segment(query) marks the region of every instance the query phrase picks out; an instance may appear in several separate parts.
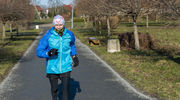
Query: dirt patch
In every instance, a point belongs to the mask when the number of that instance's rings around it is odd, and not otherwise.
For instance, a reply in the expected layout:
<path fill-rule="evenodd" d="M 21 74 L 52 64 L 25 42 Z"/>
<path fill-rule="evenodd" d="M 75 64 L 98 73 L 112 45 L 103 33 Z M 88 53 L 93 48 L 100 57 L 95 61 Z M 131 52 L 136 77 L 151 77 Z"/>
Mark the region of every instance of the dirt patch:
<path fill-rule="evenodd" d="M 134 33 L 132 32 L 126 32 L 128 33 L 123 33 L 118 35 L 119 41 L 120 39 L 120 44 L 122 48 L 131 49 L 135 49 L 135 44 L 134 46 L 135 42 L 134 37 Z M 140 48 L 143 49 L 153 49 L 154 47 L 154 38 L 148 33 L 140 33 L 139 31 L 138 35 L 139 35 Z"/>

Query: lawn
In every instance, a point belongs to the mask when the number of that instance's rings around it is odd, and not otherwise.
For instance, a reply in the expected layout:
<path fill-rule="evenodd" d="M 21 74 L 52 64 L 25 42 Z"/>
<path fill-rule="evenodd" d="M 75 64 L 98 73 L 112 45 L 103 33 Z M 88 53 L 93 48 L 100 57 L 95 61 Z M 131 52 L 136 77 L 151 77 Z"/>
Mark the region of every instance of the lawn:
<path fill-rule="evenodd" d="M 0 52 L 0 81 L 2 81 L 6 75 L 7 75 L 9 71 L 14 65 L 21 57 L 23 54 L 31 44 L 33 42 L 37 35 L 39 35 L 40 31 L 41 30 L 20 30 L 19 33 L 20 36 L 16 36 L 15 35 L 14 40 L 10 40 L 9 38 L 10 34 L 9 32 L 6 33 L 7 37 L 4 45 L 2 45 L 1 41 L 0 43 L 0 47 L 1 45 Z"/>
<path fill-rule="evenodd" d="M 121 52 L 117 53 L 108 53 L 106 49 L 107 47 L 106 45 L 107 41 L 104 36 L 99 36 L 101 35 L 95 34 L 92 30 L 92 25 L 93 24 L 89 23 L 88 28 L 84 28 L 84 24 L 81 22 L 76 22 L 75 24 L 74 22 L 74 27 L 73 31 L 76 37 L 82 42 L 89 46 L 87 38 L 92 36 L 97 38 L 101 40 L 101 45 L 99 46 L 95 46 L 89 47 L 104 60 L 109 64 L 120 74 L 129 82 L 134 86 L 145 93 L 145 94 L 149 94 L 160 99 L 167 100 L 179 100 L 180 98 L 180 62 L 179 55 L 174 55 L 173 59 L 169 58 L 169 56 L 161 54 L 153 50 L 142 50 L 138 51 L 134 50 L 121 50 Z M 179 35 L 180 30 L 180 26 L 172 27 L 164 27 L 160 25 L 157 25 L 153 26 L 153 25 L 148 28 L 144 27 L 138 27 L 139 32 L 145 33 L 147 32 L 153 35 L 157 41 L 155 41 L 163 47 L 169 46 L 170 45 L 174 46 L 179 47 L 180 43 L 180 33 Z M 126 24 L 121 24 L 117 29 L 113 30 L 112 30 L 114 35 L 117 33 L 131 32 L 133 31 L 133 27 L 127 26 Z"/>
<path fill-rule="evenodd" d="M 41 19 L 36 19 L 30 24 L 35 25 L 47 24 L 52 23 L 53 18 L 49 18 L 47 19 L 43 19 L 39 20 Z"/>

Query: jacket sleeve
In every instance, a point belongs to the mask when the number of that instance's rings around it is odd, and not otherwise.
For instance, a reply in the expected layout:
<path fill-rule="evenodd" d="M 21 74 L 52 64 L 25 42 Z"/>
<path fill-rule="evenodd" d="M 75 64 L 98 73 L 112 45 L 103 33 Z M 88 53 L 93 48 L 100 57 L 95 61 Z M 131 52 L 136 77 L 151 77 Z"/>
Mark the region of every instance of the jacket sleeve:
<path fill-rule="evenodd" d="M 42 38 L 39 43 L 37 47 L 36 52 L 37 56 L 41 58 L 49 58 L 48 54 L 47 54 L 50 49 L 49 47 L 48 40 L 50 36 L 51 35 L 47 32 Z"/>
<path fill-rule="evenodd" d="M 71 32 L 70 31 L 71 37 L 71 44 L 70 42 L 71 50 L 71 56 L 77 55 L 77 53 L 75 43 L 75 37 L 73 33 Z"/>

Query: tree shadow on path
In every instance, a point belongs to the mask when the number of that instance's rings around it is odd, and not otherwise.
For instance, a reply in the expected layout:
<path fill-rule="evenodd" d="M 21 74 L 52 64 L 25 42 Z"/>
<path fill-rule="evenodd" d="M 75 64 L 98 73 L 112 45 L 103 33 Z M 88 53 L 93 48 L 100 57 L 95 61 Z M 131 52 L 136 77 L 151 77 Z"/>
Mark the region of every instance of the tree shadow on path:
<path fill-rule="evenodd" d="M 81 91 L 80 85 L 79 81 L 77 81 L 72 78 L 70 78 L 70 100 L 74 100 L 76 95 L 76 93 L 80 93 Z M 59 92 L 58 96 L 59 98 L 59 100 L 62 100 L 62 84 L 63 83 L 59 84 L 58 88 Z"/>

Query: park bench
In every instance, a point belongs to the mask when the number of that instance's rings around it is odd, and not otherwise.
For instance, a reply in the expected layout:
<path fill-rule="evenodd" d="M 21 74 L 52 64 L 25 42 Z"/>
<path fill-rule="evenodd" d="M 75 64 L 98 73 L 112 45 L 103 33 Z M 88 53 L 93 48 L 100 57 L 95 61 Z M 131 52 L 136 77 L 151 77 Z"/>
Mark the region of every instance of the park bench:
<path fill-rule="evenodd" d="M 96 39 L 98 38 L 93 37 L 89 37 L 88 40 L 88 41 L 90 45 L 91 46 L 96 45 L 100 45 L 100 40 Z"/>

